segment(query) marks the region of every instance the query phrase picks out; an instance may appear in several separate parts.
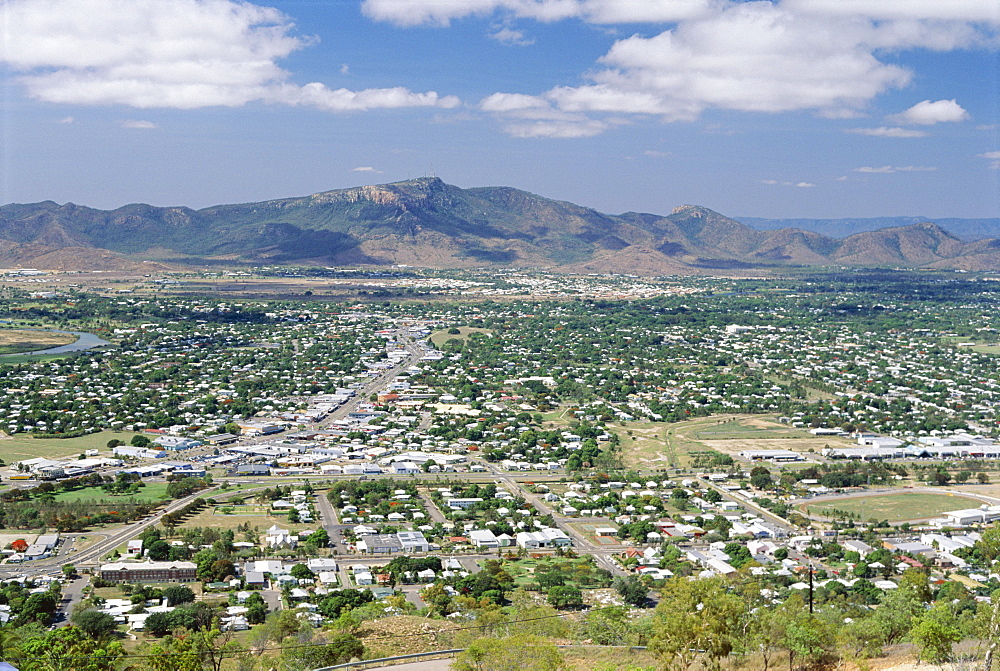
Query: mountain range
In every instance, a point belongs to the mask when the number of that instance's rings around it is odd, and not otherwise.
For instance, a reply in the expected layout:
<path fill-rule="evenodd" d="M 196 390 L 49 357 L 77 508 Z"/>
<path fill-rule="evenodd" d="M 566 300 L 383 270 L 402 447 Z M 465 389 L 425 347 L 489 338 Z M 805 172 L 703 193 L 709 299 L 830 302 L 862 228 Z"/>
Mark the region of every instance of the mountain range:
<path fill-rule="evenodd" d="M 48 201 L 0 206 L 0 266 L 60 269 L 123 269 L 152 261 L 168 264 L 230 263 L 319 265 L 394 264 L 440 268 L 495 266 L 541 267 L 570 272 L 613 272 L 645 275 L 692 274 L 766 270 L 779 271 L 786 266 L 844 266 L 1000 270 L 1000 239 L 962 240 L 933 222 L 921 221 L 836 238 L 795 226 L 763 231 L 700 206 L 682 205 L 668 215 L 629 212 L 614 216 L 567 202 L 552 200 L 509 187 L 458 188 L 437 178 L 420 178 L 401 182 L 328 191 L 303 197 L 194 209 L 131 204 L 110 211 Z"/>

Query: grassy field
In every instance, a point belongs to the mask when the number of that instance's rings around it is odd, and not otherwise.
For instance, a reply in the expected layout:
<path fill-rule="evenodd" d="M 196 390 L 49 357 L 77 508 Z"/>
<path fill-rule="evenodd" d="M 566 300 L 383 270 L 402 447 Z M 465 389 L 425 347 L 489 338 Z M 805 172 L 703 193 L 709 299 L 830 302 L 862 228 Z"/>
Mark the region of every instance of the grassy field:
<path fill-rule="evenodd" d="M 100 487 L 87 487 L 68 492 L 61 492 L 55 495 L 55 500 L 68 502 L 86 500 L 110 503 L 121 500 L 135 499 L 137 501 L 145 501 L 156 502 L 167 498 L 166 493 L 167 483 L 146 483 L 135 495 L 111 495 L 107 493 Z"/>
<path fill-rule="evenodd" d="M 33 351 L 70 344 L 76 341 L 78 337 L 71 335 L 43 331 L 14 329 L 0 329 L 0 354 L 6 354 Z"/>
<path fill-rule="evenodd" d="M 274 525 L 290 530 L 293 534 L 302 531 L 315 531 L 320 525 L 319 521 L 310 524 L 294 523 L 289 523 L 287 514 L 278 515 L 270 514 L 224 514 L 218 510 L 226 505 L 220 505 L 216 507 L 205 508 L 197 514 L 185 519 L 183 523 L 183 527 L 210 527 L 222 530 L 230 529 L 234 530 L 241 525 L 248 523 L 252 527 L 257 527 L 262 535 L 265 530 Z"/>
<path fill-rule="evenodd" d="M 136 433 L 104 431 L 75 438 L 59 439 L 40 439 L 22 434 L 0 438 L 0 457 L 6 464 L 30 458 L 43 457 L 52 459 L 67 458 L 75 458 L 89 449 L 99 449 L 109 457 L 107 444 L 110 440 L 115 439 L 128 443 Z"/>
<path fill-rule="evenodd" d="M 447 341 L 451 339 L 457 339 L 464 342 L 472 333 L 479 333 L 492 335 L 492 331 L 487 329 L 471 327 L 458 327 L 459 334 L 448 333 L 448 330 L 438 331 L 430 335 L 430 340 L 436 347 L 440 347 Z"/>
<path fill-rule="evenodd" d="M 89 433 L 78 438 L 33 438 L 25 434 L 17 434 L 0 437 L 0 458 L 7 464 L 24 459 L 32 459 L 36 457 L 43 457 L 50 459 L 76 458 L 87 450 L 100 450 L 109 457 L 108 440 L 115 439 L 128 443 L 135 434 L 128 431 L 102 431 L 98 433 Z"/>
<path fill-rule="evenodd" d="M 824 516 L 833 516 L 834 511 L 845 511 L 859 516 L 864 520 L 875 519 L 899 522 L 923 519 L 936 516 L 946 511 L 978 507 L 982 501 L 954 495 L 917 492 L 903 492 L 895 494 L 849 497 L 802 505 L 808 513 Z"/>

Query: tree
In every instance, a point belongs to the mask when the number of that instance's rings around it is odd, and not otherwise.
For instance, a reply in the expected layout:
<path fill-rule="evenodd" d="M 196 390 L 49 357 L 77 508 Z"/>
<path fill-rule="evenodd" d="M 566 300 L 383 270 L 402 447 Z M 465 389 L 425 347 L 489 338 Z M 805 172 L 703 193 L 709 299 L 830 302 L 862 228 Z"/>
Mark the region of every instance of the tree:
<path fill-rule="evenodd" d="M 555 608 L 564 609 L 573 609 L 580 608 L 584 605 L 581 590 L 576 587 L 563 585 L 549 588 L 547 595 L 547 600 L 549 604 Z"/>
<path fill-rule="evenodd" d="M 365 651 L 364 645 L 355 636 L 348 632 L 339 632 L 331 635 L 328 639 L 320 638 L 311 641 L 315 645 L 299 646 L 295 645 L 291 646 L 283 653 L 282 657 L 296 664 L 295 668 L 314 669 L 331 666 L 348 662 L 354 659 L 360 659 Z"/>
<path fill-rule="evenodd" d="M 171 548 L 170 544 L 162 540 L 154 540 L 147 548 L 146 553 L 149 559 L 155 561 L 165 561 L 169 559 Z"/>
<path fill-rule="evenodd" d="M 92 638 L 99 638 L 107 635 L 116 630 L 116 624 L 113 617 L 109 614 L 101 612 L 92 608 L 74 612 L 70 619 L 73 625 L 79 628 Z"/>
<path fill-rule="evenodd" d="M 480 638 L 473 641 L 464 651 L 459 654 L 451 668 L 457 671 L 559 671 L 565 668 L 563 656 L 555 645 L 545 639 L 530 635 L 517 635 L 506 638 Z"/>
<path fill-rule="evenodd" d="M 619 576 L 615 578 L 612 586 L 615 590 L 622 598 L 625 603 L 634 606 L 643 606 L 648 599 L 648 589 L 639 577 L 635 575 L 629 575 L 627 576 Z"/>
<path fill-rule="evenodd" d="M 289 574 L 293 577 L 300 580 L 307 579 L 311 579 L 315 578 L 315 573 L 304 564 L 296 564 L 290 569 Z"/>
<path fill-rule="evenodd" d="M 195 598 L 194 592 L 187 585 L 173 585 L 162 589 L 162 598 L 167 600 L 170 606 L 177 606 L 184 603 L 194 602 Z"/>
<path fill-rule="evenodd" d="M 321 527 L 307 537 L 306 542 L 316 545 L 318 547 L 328 547 L 330 544 L 330 540 L 329 535 L 325 528 Z"/>
<path fill-rule="evenodd" d="M 920 648 L 919 659 L 935 663 L 944 663 L 951 658 L 953 644 L 962 639 L 962 634 L 959 628 L 954 614 L 948 604 L 936 604 L 913 623 L 909 636 Z"/>
<path fill-rule="evenodd" d="M 979 484 L 988 484 L 990 480 L 988 475 L 984 472 L 979 472 L 976 477 Z"/>
<path fill-rule="evenodd" d="M 743 599 L 731 593 L 726 583 L 720 578 L 709 578 L 692 582 L 678 576 L 667 581 L 655 611 L 654 632 L 648 648 L 667 666 L 676 669 L 687 669 L 700 659 L 707 668 L 718 668 L 719 662 L 733 650 L 740 627 L 741 616 L 745 609 Z"/>
<path fill-rule="evenodd" d="M 172 617 L 172 613 L 162 612 L 153 612 L 147 617 L 144 624 L 144 632 L 156 637 L 161 637 L 170 632 L 173 626 Z"/>
<path fill-rule="evenodd" d="M 147 447 L 151 444 L 151 440 L 147 437 L 141 434 L 137 434 L 132 437 L 130 441 L 130 445 L 137 447 Z"/>
<path fill-rule="evenodd" d="M 19 665 L 23 669 L 29 668 L 35 671 L 115 671 L 120 668 L 120 661 L 125 652 L 120 642 L 103 638 L 95 638 L 89 635 L 80 628 L 75 626 L 59 628 L 31 638 L 24 643 L 20 652 L 24 657 L 32 659 L 30 667 Z"/>

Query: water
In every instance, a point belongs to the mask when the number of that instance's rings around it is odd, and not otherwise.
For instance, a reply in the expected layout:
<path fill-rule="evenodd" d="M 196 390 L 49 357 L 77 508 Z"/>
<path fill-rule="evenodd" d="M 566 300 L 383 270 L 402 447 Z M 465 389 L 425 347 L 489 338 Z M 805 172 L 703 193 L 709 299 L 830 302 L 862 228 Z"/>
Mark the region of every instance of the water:
<path fill-rule="evenodd" d="M 104 340 L 93 334 L 88 332 L 66 331 L 51 329 L 30 329 L 34 330 L 53 333 L 68 334 L 77 336 L 77 340 L 69 344 L 40 350 L 3 355 L 1 356 L 15 356 L 56 354 L 87 350 L 97 347 L 110 344 L 108 341 Z"/>

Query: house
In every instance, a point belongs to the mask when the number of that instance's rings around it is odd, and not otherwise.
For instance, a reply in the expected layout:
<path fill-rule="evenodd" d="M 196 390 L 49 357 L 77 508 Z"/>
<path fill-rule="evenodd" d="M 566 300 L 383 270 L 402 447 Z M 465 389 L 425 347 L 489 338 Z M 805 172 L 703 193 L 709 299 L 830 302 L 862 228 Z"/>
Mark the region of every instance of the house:
<path fill-rule="evenodd" d="M 265 545 L 272 549 L 294 549 L 298 544 L 298 536 L 290 534 L 290 530 L 279 528 L 276 524 L 266 531 L 265 540 Z"/>
<path fill-rule="evenodd" d="M 140 539 L 128 541 L 126 553 L 130 556 L 141 556 L 143 551 L 143 541 Z"/>

